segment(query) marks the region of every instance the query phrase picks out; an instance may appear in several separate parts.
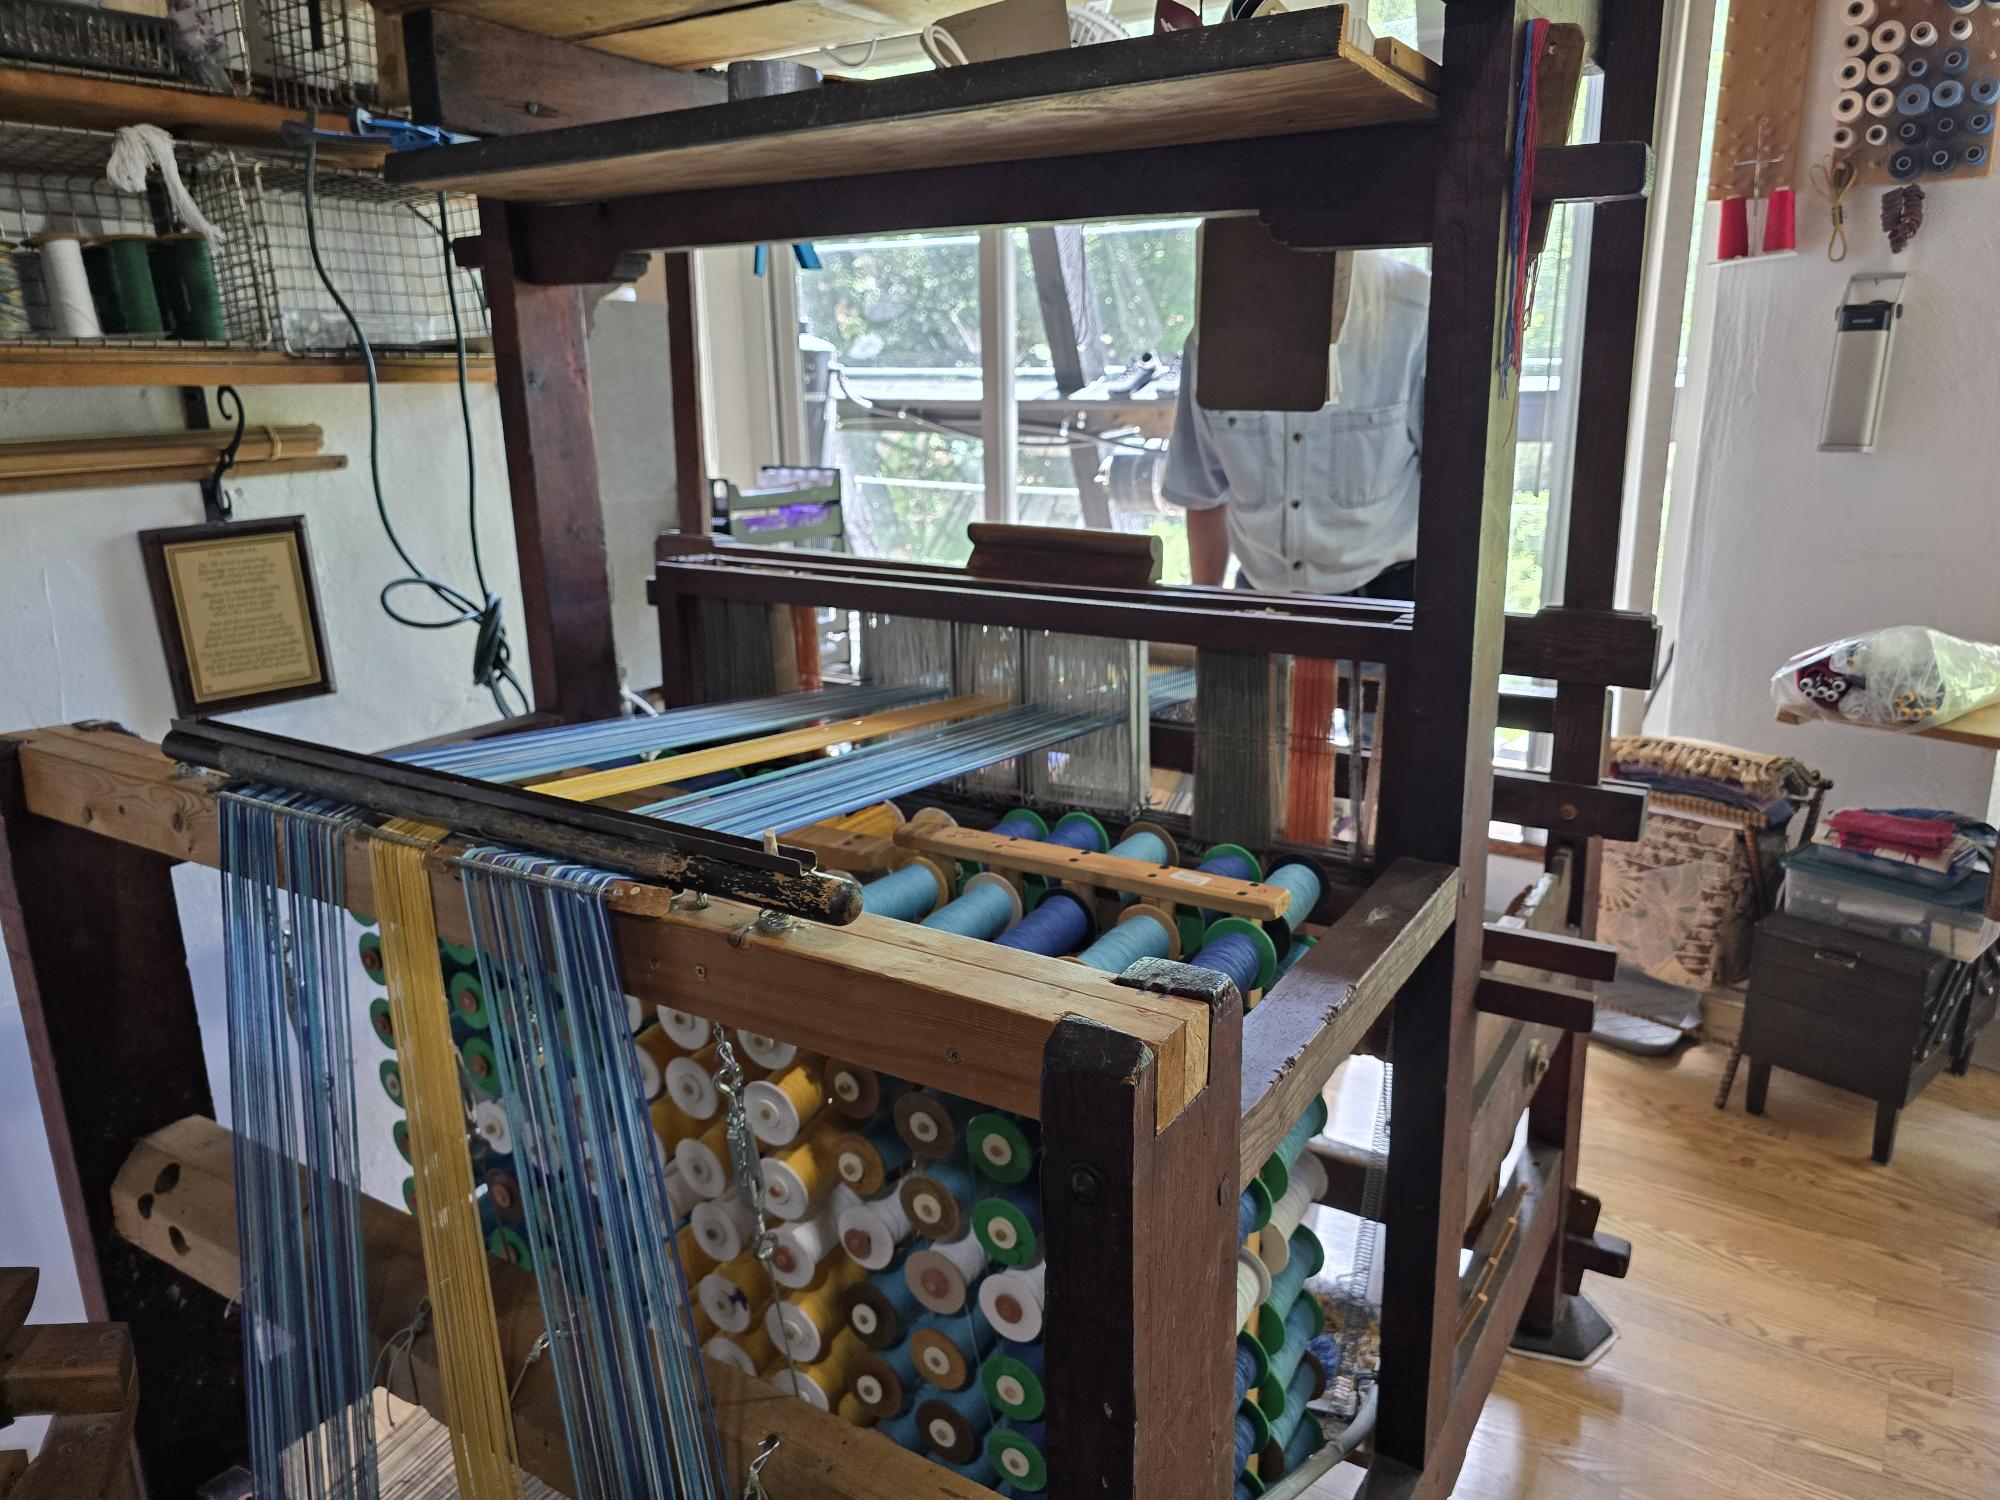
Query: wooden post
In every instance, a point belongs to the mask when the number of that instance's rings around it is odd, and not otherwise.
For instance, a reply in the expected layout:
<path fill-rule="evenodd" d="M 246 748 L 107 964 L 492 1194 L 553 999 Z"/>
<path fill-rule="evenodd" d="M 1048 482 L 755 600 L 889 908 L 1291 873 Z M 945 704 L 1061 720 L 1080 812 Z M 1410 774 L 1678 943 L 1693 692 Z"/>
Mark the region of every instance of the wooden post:
<path fill-rule="evenodd" d="M 1453 933 L 1422 961 L 1395 1003 L 1392 1034 L 1394 1124 L 1384 1218 L 1391 1255 L 1385 1268 L 1378 1454 L 1422 1475 L 1426 1493 L 1447 1494 L 1464 1455 L 1441 1450 L 1452 1406 L 1475 1025 L 1502 628 L 1505 544 L 1512 493 L 1516 386 L 1495 376 L 1512 162 L 1494 143 L 1509 140 L 1519 62 L 1517 40 L 1524 3 L 1448 8 L 1440 118 L 1426 404 L 1429 411 L 1421 490 L 1413 651 L 1389 699 L 1386 738 L 1402 750 L 1383 770 L 1379 859 L 1422 858 L 1460 867 L 1458 910 Z"/>
<path fill-rule="evenodd" d="M 670 393 L 673 405 L 673 448 L 675 465 L 677 529 L 685 535 L 707 535 L 711 529 L 711 514 L 705 454 L 703 450 L 698 314 L 692 255 L 684 251 L 662 256 L 668 315 Z"/>
<path fill-rule="evenodd" d="M 1203 1091 L 1163 1132 L 1155 1134 L 1157 1058 L 1138 1038 L 1074 1017 L 1059 1023 L 1046 1045 L 1042 1087 L 1042 1195 L 1049 1270 L 1045 1343 L 1050 1374 L 1049 1469 L 1056 1499 L 1142 1495 L 1147 1500 L 1209 1500 L 1230 1493 L 1233 1480 L 1234 1254 L 1238 1196 L 1237 1154 L 1241 1055 L 1241 1000 L 1227 980 L 1180 964 L 1153 963 L 1131 976 L 1142 988 L 1165 989 L 1211 1009 L 1208 1073 Z"/>
<path fill-rule="evenodd" d="M 580 293 L 573 285 L 534 285 L 518 276 L 511 210 L 501 202 L 480 200 L 485 289 L 490 309 L 535 707 L 571 722 L 616 714 L 620 696 L 589 387 L 588 359 Z"/>
<path fill-rule="evenodd" d="M 113 1224 L 111 1186 L 124 1160 L 141 1137 L 187 1114 L 213 1114 L 202 1042 L 170 876 L 173 859 L 27 813 L 18 742 L 0 739 L 0 923 L 11 962 L 53 1166 L 88 1317 L 129 1323 L 141 1383 L 135 1435 L 143 1478 L 157 1496 L 185 1495 L 238 1459 L 246 1447 L 239 1323 L 235 1308 L 122 1241 Z"/>

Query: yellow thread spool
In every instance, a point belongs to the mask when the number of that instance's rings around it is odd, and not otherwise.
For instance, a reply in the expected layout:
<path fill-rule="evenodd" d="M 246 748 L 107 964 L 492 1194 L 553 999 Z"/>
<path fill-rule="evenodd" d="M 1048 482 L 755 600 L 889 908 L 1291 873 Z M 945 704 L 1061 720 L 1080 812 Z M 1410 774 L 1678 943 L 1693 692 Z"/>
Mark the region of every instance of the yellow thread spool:
<path fill-rule="evenodd" d="M 842 1294 L 867 1274 L 859 1265 L 842 1257 L 829 1257 L 815 1283 L 804 1291 L 792 1294 L 787 1300 L 772 1304 L 764 1324 L 776 1344 L 783 1345 L 789 1336 L 791 1358 L 794 1362 L 818 1360 L 837 1332 L 846 1330 Z"/>
<path fill-rule="evenodd" d="M 781 1147 L 794 1143 L 819 1115 L 826 1097 L 820 1061 L 808 1059 L 773 1077 L 747 1085 L 745 1092 L 746 1111 L 754 1136 L 766 1146 Z"/>
<path fill-rule="evenodd" d="M 718 1120 L 697 1136 L 683 1139 L 675 1149 L 675 1161 L 683 1177 L 695 1191 L 705 1198 L 717 1197 L 728 1188 L 731 1172 L 726 1120 Z"/>
<path fill-rule="evenodd" d="M 672 1060 L 687 1053 L 675 1043 L 662 1026 L 650 1023 L 636 1035 L 635 1044 L 649 1056 L 663 1071 Z"/>
<path fill-rule="evenodd" d="M 704 1124 L 681 1110 L 667 1095 L 663 1094 L 649 1105 L 653 1130 L 665 1151 L 671 1154 L 682 1140 L 699 1137 L 704 1133 Z"/>
<path fill-rule="evenodd" d="M 875 1426 L 877 1419 L 850 1391 L 841 1398 L 837 1413 L 842 1420 L 852 1425 L 865 1428 Z"/>
<path fill-rule="evenodd" d="M 784 1220 L 795 1221 L 808 1215 L 816 1201 L 831 1189 L 837 1175 L 832 1164 L 831 1135 L 824 1119 L 819 1119 L 798 1144 L 764 1160 L 765 1210 Z"/>
<path fill-rule="evenodd" d="M 683 1228 L 675 1238 L 686 1281 L 690 1287 L 697 1285 L 704 1277 L 717 1269 L 718 1263 L 700 1246 L 691 1225 Z"/>
<path fill-rule="evenodd" d="M 745 1332 L 759 1323 L 770 1302 L 769 1282 L 762 1267 L 753 1257 L 747 1254 L 718 1268 L 702 1280 L 697 1293 L 701 1306 L 721 1331 L 733 1334 Z"/>

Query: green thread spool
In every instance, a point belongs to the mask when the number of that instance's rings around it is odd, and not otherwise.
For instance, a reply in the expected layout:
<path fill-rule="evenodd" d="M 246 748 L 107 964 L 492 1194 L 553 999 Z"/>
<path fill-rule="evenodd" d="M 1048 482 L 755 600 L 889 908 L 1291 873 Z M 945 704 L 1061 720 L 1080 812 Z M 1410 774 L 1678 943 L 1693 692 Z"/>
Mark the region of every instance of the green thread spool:
<path fill-rule="evenodd" d="M 195 231 L 166 235 L 151 242 L 151 277 L 160 312 L 168 331 L 176 338 L 203 341 L 226 341 L 228 332 L 210 246 L 205 236 Z"/>
<path fill-rule="evenodd" d="M 406 1163 L 412 1162 L 409 1141 L 409 1129 L 406 1119 L 398 1118 L 392 1126 L 392 1139 L 399 1154 Z"/>
<path fill-rule="evenodd" d="M 389 1099 L 400 1108 L 405 1105 L 403 1085 L 398 1060 L 390 1059 L 382 1062 L 379 1069 L 380 1081 Z"/>
<path fill-rule="evenodd" d="M 15 258 L 15 247 L 11 242 L 0 241 L 0 338 L 20 338 L 30 335 L 31 325 L 20 269 Z"/>
<path fill-rule="evenodd" d="M 148 236 L 131 234 L 106 235 L 84 245 L 83 254 L 86 272 L 101 326 L 109 333 L 161 336 L 166 331 L 153 281 Z"/>
<path fill-rule="evenodd" d="M 414 1176 L 407 1176 L 404 1180 L 402 1191 L 407 1211 L 414 1215 L 417 1211 L 415 1183 Z"/>
<path fill-rule="evenodd" d="M 1021 1126 L 1012 1117 L 995 1112 L 983 1112 L 972 1117 L 966 1128 L 968 1152 L 973 1165 L 982 1175 L 1005 1184 L 1019 1183 L 1027 1177 L 1034 1164 L 1033 1148 Z"/>
<path fill-rule="evenodd" d="M 447 966 L 465 969 L 476 969 L 478 962 L 477 950 L 469 945 L 462 945 L 440 941 L 441 956 Z"/>
<path fill-rule="evenodd" d="M 369 1016 L 371 1025 L 379 1040 L 386 1046 L 393 1048 L 396 1044 L 392 1017 L 389 1005 L 386 999 L 378 998 L 370 1003 Z"/>
<path fill-rule="evenodd" d="M 371 931 L 363 933 L 358 942 L 358 951 L 361 964 L 368 976 L 377 983 L 386 985 L 385 962 L 382 951 L 382 941 L 379 933 Z"/>
<path fill-rule="evenodd" d="M 450 983 L 450 996 L 453 1009 L 458 1018 L 471 1028 L 482 1031 L 488 1029 L 490 1016 L 484 990 L 476 974 L 461 972 L 452 976 Z"/>
<path fill-rule="evenodd" d="M 461 1052 L 467 1070 L 475 1087 L 490 1095 L 499 1093 L 500 1079 L 496 1055 L 489 1041 L 482 1037 L 474 1037 L 464 1043 Z"/>
<path fill-rule="evenodd" d="M 493 1230 L 487 1241 L 489 1253 L 498 1258 L 516 1265 L 532 1267 L 533 1263 L 532 1253 L 526 1239 L 516 1231 L 506 1226 L 500 1226 Z"/>

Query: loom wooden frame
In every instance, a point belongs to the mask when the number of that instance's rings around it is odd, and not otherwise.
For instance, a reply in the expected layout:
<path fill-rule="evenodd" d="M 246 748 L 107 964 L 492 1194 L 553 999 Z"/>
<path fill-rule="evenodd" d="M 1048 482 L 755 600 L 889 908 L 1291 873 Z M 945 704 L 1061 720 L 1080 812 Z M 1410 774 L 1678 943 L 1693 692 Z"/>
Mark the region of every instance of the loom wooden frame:
<path fill-rule="evenodd" d="M 1501 1356 L 1514 1332 L 1561 1333 L 1583 1268 L 1622 1269 L 1574 1182 L 1585 1048 L 1574 1034 L 1479 1010 L 1488 943 L 1560 973 L 1598 966 L 1482 924 L 1492 738 L 1502 665 L 1557 677 L 1555 700 L 1534 707 L 1556 739 L 1550 801 L 1601 776 L 1607 687 L 1650 678 L 1652 621 L 1611 608 L 1663 7 L 1658 0 L 1452 0 L 1435 121 L 1253 141 L 1068 156 L 1057 173 L 1036 160 L 554 206 L 483 199 L 478 259 L 487 274 L 538 707 L 575 720 L 614 711 L 617 685 L 578 285 L 607 276 L 624 251 L 981 221 L 997 202 L 1027 220 L 1159 211 L 1258 213 L 1281 242 L 1304 248 L 1435 243 L 1418 597 L 1407 619 L 1355 601 L 1290 601 L 1289 609 L 1327 643 L 1392 642 L 1401 667 L 1389 704 L 1379 875 L 1247 1022 L 1217 994 L 1156 995 L 1039 970 L 1009 975 L 993 957 L 919 943 L 881 1010 L 956 1002 L 1035 1017 L 1033 1036 L 969 1093 L 1042 1113 L 1047 1151 L 1051 1368 L 1102 1399 L 1052 1416 L 1053 1494 L 1215 1500 L 1229 1492 L 1228 1262 L 1236 1187 L 1340 1060 L 1389 1032 L 1397 1123 L 1384 1218 L 1400 1252 L 1387 1268 L 1380 1420 L 1369 1452 L 1368 1500 L 1449 1494 Z M 0 742 L 0 902 L 88 1310 L 131 1319 L 142 1379 L 137 1441 L 151 1482 L 184 1489 L 241 1447 L 236 1332 L 222 1297 L 129 1241 L 113 1218 L 113 1182 L 155 1131 L 212 1111 L 168 875 L 174 861 L 201 857 L 203 791 L 142 744 L 101 729 Z M 1549 151 L 1536 196 L 1600 201 L 1589 287 L 1565 605 L 1503 630 L 1500 597 L 1515 398 L 1493 371 L 1511 120 L 1521 24 L 1533 15 L 1581 24 L 1606 75 L 1605 146 Z M 701 960 L 708 1006 L 813 1044 L 839 1043 L 813 988 L 773 989 L 773 945 L 712 918 L 653 912 L 620 921 L 638 986 Z M 776 1416 L 795 1448 L 772 1473 L 792 1497 L 873 1496 L 892 1472 L 914 1496 L 975 1496 L 970 1486 L 783 1401 L 749 1401 L 739 1431 Z M 807 588 L 879 588 L 878 607 L 1039 610 L 1051 599 L 1118 636 L 1162 625 L 1160 598 L 1074 598 L 917 576 L 848 578 L 817 558 Z M 667 264 L 684 548 L 701 551 L 709 501 L 698 452 L 692 287 L 685 255 Z M 1591 935 L 1596 837 L 1587 817 L 1551 810 L 1550 870 L 1516 924 Z M 1248 645 L 1245 602 L 1209 598 L 1180 613 L 1181 638 Z M 1501 1215 L 1487 1214 L 1490 1182 L 1525 1108 L 1533 1148 Z M 754 571 L 662 556 L 663 631 L 688 578 Z M 898 1030 L 867 1038 L 885 1065 L 914 1044 Z M 1329 1198 L 1352 1193 L 1358 1163 L 1334 1160 Z M 1457 1258 L 1471 1244 L 1477 1273 L 1461 1286 Z M 633 91 L 611 79 L 604 109 Z M 1187 1360 L 1148 1359 L 1169 1343 Z"/>

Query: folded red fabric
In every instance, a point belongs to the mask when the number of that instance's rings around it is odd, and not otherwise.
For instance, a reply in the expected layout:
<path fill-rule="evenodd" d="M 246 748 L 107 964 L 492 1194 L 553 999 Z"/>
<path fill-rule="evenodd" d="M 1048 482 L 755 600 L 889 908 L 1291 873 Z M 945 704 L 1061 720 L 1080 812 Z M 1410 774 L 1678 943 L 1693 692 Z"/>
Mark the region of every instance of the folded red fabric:
<path fill-rule="evenodd" d="M 1843 847 L 1880 846 L 1916 854 L 1933 856 L 1943 853 L 1958 832 L 1950 820 L 1911 818 L 1860 809 L 1850 809 L 1831 814 L 1828 824 L 1839 837 Z"/>

